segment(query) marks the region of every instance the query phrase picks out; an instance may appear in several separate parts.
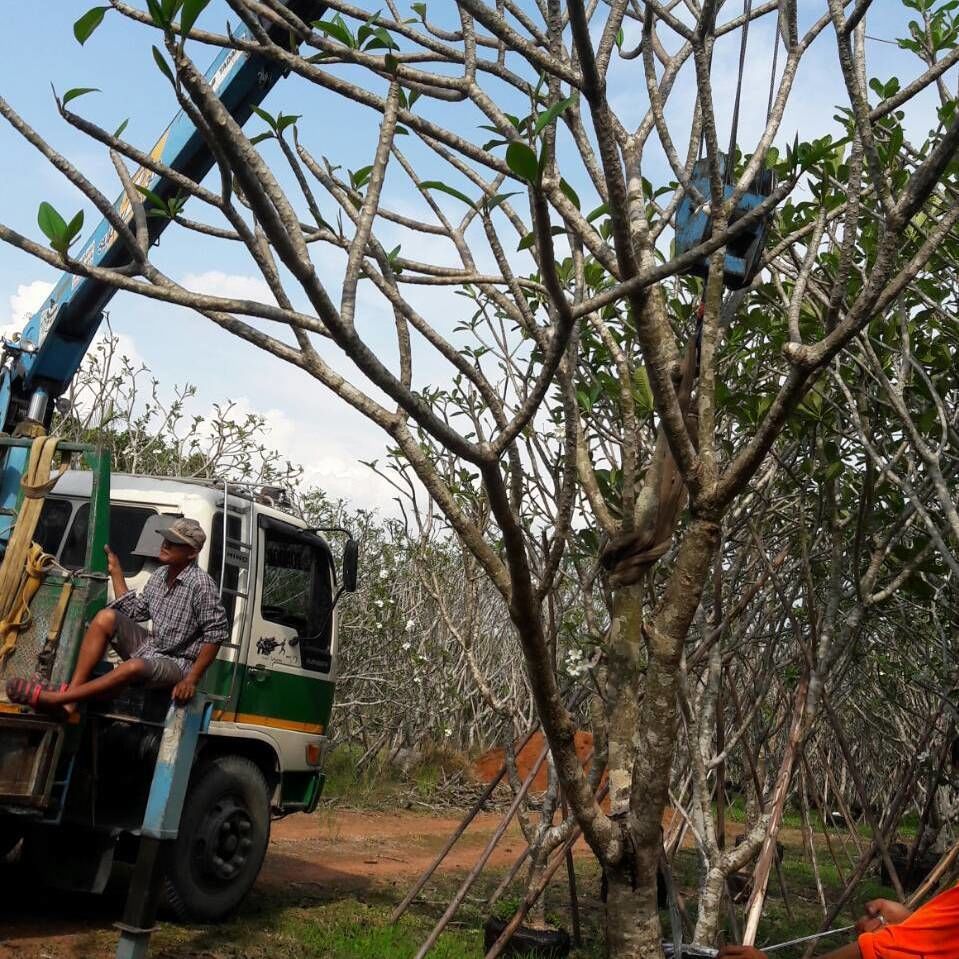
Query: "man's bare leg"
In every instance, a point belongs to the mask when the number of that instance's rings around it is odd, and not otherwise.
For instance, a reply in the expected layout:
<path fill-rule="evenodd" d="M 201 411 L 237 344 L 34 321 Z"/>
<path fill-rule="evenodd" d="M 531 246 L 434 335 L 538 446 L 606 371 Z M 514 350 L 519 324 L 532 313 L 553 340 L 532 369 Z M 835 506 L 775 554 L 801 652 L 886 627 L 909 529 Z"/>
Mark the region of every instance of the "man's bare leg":
<path fill-rule="evenodd" d="M 44 691 L 40 693 L 36 703 L 38 707 L 47 708 L 69 707 L 73 704 L 95 698 L 142 680 L 148 673 L 147 663 L 143 659 L 135 658 L 125 661 L 106 674 L 88 682 L 78 684 L 72 683 L 68 689 L 62 692 Z"/>
<path fill-rule="evenodd" d="M 111 609 L 103 609 L 95 615 L 83 638 L 74 672 L 68 688 L 71 690 L 87 682 L 93 670 L 103 658 L 110 641 L 116 629 L 116 612 Z"/>

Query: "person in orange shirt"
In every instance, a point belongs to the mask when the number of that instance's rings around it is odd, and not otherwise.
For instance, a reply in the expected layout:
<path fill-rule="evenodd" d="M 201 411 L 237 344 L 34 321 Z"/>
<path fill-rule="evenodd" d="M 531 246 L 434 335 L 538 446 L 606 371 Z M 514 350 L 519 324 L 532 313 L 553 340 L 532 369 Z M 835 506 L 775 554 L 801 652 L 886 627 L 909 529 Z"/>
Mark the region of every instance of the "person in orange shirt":
<path fill-rule="evenodd" d="M 949 889 L 914 911 L 902 904 L 891 900 L 875 899 L 866 904 L 866 914 L 856 923 L 857 941 L 823 954 L 821 959 L 959 959 L 959 886 Z M 766 954 L 751 946 L 731 945 L 719 950 L 718 959 L 766 959 Z"/>

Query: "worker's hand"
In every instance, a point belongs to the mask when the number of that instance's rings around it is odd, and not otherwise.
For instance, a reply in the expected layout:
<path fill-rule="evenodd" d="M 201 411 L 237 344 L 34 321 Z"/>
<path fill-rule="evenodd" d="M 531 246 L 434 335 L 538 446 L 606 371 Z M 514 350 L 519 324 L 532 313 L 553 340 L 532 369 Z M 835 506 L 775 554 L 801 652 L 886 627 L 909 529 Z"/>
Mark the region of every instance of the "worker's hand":
<path fill-rule="evenodd" d="M 108 572 L 111 576 L 121 572 L 121 567 L 119 557 L 112 550 L 108 544 L 103 547 L 107 558 Z"/>
<path fill-rule="evenodd" d="M 901 923 L 913 913 L 908 907 L 893 900 L 883 899 L 876 899 L 865 903 L 865 914 L 856 922 L 856 932 L 859 934 L 876 931 L 884 925 Z"/>
<path fill-rule="evenodd" d="M 180 681 L 174 688 L 172 696 L 173 700 L 179 705 L 183 705 L 189 702 L 195 694 L 196 690 L 196 683 L 191 678 L 187 677 Z"/>
<path fill-rule="evenodd" d="M 767 959 L 766 954 L 760 950 L 752 946 L 738 945 L 726 945 L 720 949 L 717 959 Z"/>

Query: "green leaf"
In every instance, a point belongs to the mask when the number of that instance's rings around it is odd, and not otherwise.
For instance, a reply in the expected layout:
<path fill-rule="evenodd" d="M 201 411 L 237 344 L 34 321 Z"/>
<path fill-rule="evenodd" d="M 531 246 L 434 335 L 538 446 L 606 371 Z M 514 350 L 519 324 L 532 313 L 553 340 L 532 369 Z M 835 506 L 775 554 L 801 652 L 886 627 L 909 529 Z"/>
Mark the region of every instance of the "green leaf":
<path fill-rule="evenodd" d="M 514 191 L 509 193 L 495 195 L 487 200 L 485 204 L 486 208 L 491 211 L 504 202 L 509 198 L 513 196 L 518 195 L 518 191 Z"/>
<path fill-rule="evenodd" d="M 574 101 L 574 97 L 568 97 L 554 104 L 542 114 L 538 118 L 535 124 L 533 132 L 534 136 L 539 134 L 543 129 L 551 123 L 569 107 Z"/>
<path fill-rule="evenodd" d="M 535 152 L 525 143 L 514 141 L 509 144 L 506 153 L 506 161 L 511 171 L 520 178 L 532 183 L 537 182 L 540 175 L 539 164 Z"/>
<path fill-rule="evenodd" d="M 125 118 L 122 122 L 113 135 L 115 138 L 119 139 L 127 127 L 129 122 L 129 118 Z"/>
<path fill-rule="evenodd" d="M 350 179 L 353 189 L 358 190 L 362 188 L 369 180 L 372 170 L 372 165 L 367 165 L 355 171 L 349 171 Z"/>
<path fill-rule="evenodd" d="M 646 366 L 642 365 L 633 370 L 633 391 L 638 413 L 649 416 L 654 410 L 654 400 Z"/>
<path fill-rule="evenodd" d="M 82 228 L 84 220 L 84 214 L 82 210 L 77 213 L 66 227 L 66 238 L 69 243 L 79 234 Z"/>
<path fill-rule="evenodd" d="M 460 191 L 446 184 L 439 181 L 425 181 L 420 184 L 422 189 L 433 189 L 445 193 L 458 199 L 475 209 L 475 204 L 469 197 Z"/>
<path fill-rule="evenodd" d="M 278 132 L 281 132 L 297 122 L 301 117 L 303 115 L 289 115 L 285 116 L 280 114 L 277 120 L 276 128 Z"/>
<path fill-rule="evenodd" d="M 351 33 L 340 15 L 338 13 L 332 21 L 319 20 L 314 22 L 313 26 L 328 36 L 332 37 L 351 49 L 355 48 L 355 41 Z"/>
<path fill-rule="evenodd" d="M 181 13 L 180 21 L 181 31 L 185 33 L 189 32 L 192 28 L 197 18 L 209 3 L 209 0 L 184 0 Z"/>
<path fill-rule="evenodd" d="M 250 138 L 251 145 L 255 145 L 268 139 L 274 138 L 274 135 L 272 131 L 266 131 Z"/>
<path fill-rule="evenodd" d="M 65 105 L 74 99 L 91 92 L 100 92 L 99 88 L 72 88 L 65 93 L 62 99 L 62 104 Z"/>
<path fill-rule="evenodd" d="M 51 241 L 51 245 L 62 240 L 66 236 L 67 225 L 63 218 L 54 207 L 44 200 L 40 205 L 38 211 L 38 225 L 46 237 Z"/>
<path fill-rule="evenodd" d="M 383 49 L 390 50 L 398 50 L 399 46 L 384 27 L 378 27 L 373 32 L 374 36 L 364 47 L 365 50 Z"/>
<path fill-rule="evenodd" d="M 566 180 L 561 178 L 560 183 L 560 188 L 563 193 L 570 201 L 578 211 L 581 207 L 579 197 Z"/>
<path fill-rule="evenodd" d="M 92 34 L 99 26 L 103 20 L 105 13 L 110 7 L 105 6 L 98 6 L 92 8 L 75 21 L 73 27 L 73 31 L 76 39 L 82 46 Z"/>
<path fill-rule="evenodd" d="M 841 461 L 830 463 L 825 472 L 825 480 L 830 481 L 836 479 L 842 472 L 844 468 L 844 464 Z"/>
<path fill-rule="evenodd" d="M 609 209 L 607 204 L 603 203 L 592 211 L 586 218 L 588 222 L 592 222 L 601 216 L 608 215 Z"/>
<path fill-rule="evenodd" d="M 152 51 L 155 62 L 172 84 L 176 84 L 174 73 L 157 47 L 153 45 Z"/>
<path fill-rule="evenodd" d="M 412 10 L 417 13 L 420 18 L 425 21 L 427 9 L 427 3 L 418 2 L 411 5 Z"/>
<path fill-rule="evenodd" d="M 160 196 L 145 186 L 135 185 L 136 190 L 143 196 L 148 199 L 153 206 L 162 209 L 166 209 L 166 203 Z"/>
<path fill-rule="evenodd" d="M 159 26 L 165 29 L 169 24 L 168 20 L 165 16 L 163 9 L 157 0 L 146 0 L 148 11 L 155 25 Z"/>
<path fill-rule="evenodd" d="M 255 114 L 266 122 L 272 130 L 276 131 L 277 127 L 277 121 L 270 113 L 257 106 L 253 106 L 252 109 Z"/>
<path fill-rule="evenodd" d="M 529 249 L 535 246 L 535 233 L 530 232 L 521 239 L 517 247 L 517 251 L 521 251 Z M 566 230 L 563 227 L 553 226 L 550 231 L 553 236 L 565 234 Z"/>

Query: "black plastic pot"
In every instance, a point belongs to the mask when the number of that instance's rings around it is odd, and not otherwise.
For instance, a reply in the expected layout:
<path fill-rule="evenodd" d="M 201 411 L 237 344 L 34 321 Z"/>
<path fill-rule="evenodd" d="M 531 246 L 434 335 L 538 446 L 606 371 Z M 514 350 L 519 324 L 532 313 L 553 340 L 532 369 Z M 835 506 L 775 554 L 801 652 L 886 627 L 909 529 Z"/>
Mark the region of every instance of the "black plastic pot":
<path fill-rule="evenodd" d="M 571 948 L 571 939 L 564 929 L 545 929 L 533 928 L 521 925 L 512 936 L 502 953 L 503 956 L 532 957 L 539 959 L 565 959 Z M 508 920 L 491 917 L 484 924 L 484 947 L 487 952 L 492 947 L 508 924 Z"/>

